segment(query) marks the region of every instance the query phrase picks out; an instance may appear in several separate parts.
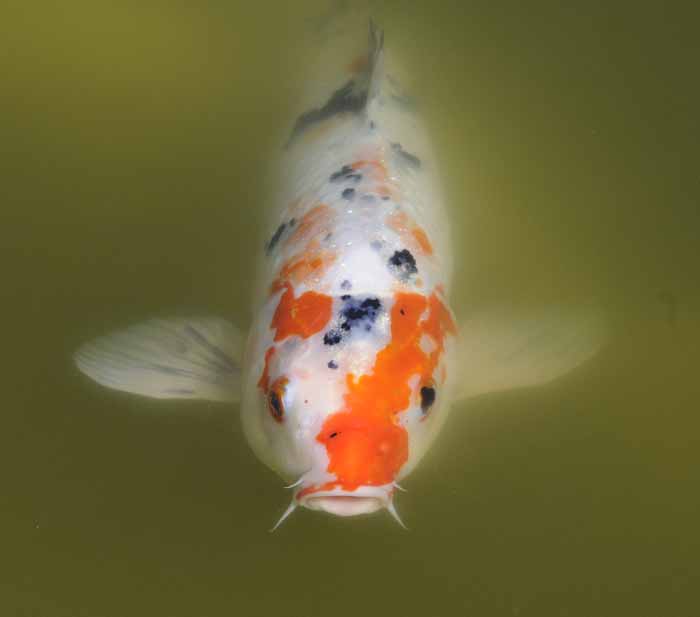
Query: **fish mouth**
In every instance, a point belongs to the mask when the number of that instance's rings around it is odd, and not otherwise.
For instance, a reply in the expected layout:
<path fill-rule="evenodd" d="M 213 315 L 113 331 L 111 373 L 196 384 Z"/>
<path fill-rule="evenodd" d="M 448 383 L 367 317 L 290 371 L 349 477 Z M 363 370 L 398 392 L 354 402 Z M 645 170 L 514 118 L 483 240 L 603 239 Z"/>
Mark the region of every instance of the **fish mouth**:
<path fill-rule="evenodd" d="M 312 510 L 323 511 L 339 516 L 345 517 L 371 513 L 387 507 L 390 502 L 390 494 L 386 489 L 379 487 L 361 487 L 352 492 L 339 489 L 319 491 L 300 497 L 297 501 L 300 505 Z"/>

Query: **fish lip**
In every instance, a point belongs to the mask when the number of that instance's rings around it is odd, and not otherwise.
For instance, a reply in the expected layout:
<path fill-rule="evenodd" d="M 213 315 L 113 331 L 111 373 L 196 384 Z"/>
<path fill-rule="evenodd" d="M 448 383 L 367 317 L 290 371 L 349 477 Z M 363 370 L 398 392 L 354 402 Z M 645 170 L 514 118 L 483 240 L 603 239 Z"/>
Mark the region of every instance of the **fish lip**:
<path fill-rule="evenodd" d="M 391 485 L 386 486 L 362 486 L 352 491 L 343 490 L 339 488 L 315 491 L 296 499 L 300 505 L 312 510 L 322 510 L 340 516 L 351 516 L 375 512 L 388 506 L 391 500 Z"/>

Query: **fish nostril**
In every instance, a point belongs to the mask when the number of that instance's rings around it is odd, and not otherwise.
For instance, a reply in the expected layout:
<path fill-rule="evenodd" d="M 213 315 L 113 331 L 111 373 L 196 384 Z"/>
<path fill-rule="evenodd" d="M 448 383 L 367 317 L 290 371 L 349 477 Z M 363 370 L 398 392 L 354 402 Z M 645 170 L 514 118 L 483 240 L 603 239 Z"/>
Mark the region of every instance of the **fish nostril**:
<path fill-rule="evenodd" d="M 329 438 L 331 438 L 331 439 L 336 437 L 340 434 L 338 432 L 334 432 L 329 435 Z"/>

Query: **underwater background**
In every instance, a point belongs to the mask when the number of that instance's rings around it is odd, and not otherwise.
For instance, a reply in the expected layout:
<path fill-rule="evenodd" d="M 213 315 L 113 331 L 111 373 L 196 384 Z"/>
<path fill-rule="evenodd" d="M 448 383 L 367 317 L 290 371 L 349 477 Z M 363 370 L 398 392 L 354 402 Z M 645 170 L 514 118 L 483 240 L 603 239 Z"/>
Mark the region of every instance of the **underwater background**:
<path fill-rule="evenodd" d="M 372 12 L 386 34 L 386 46 L 410 68 L 416 100 L 435 140 L 459 256 L 452 298 L 456 313 L 514 304 L 597 303 L 609 312 L 612 330 L 609 343 L 593 361 L 547 387 L 486 396 L 455 407 L 443 433 L 396 500 L 409 532 L 404 531 L 385 513 L 348 520 L 299 510 L 274 534 L 267 533 L 289 502 L 280 480 L 256 460 L 244 439 L 236 407 L 189 401 L 158 402 L 102 389 L 79 374 L 70 357 L 79 344 L 116 328 L 183 308 L 222 314 L 244 329 L 250 321 L 254 266 L 261 253 L 272 154 L 283 144 L 304 85 L 315 32 L 331 14 L 325 1 L 268 2 L 120 0 L 8 1 L 0 9 L 0 250 L 3 398 L 0 437 L 0 615 L 10 617 L 328 617 L 398 615 L 689 617 L 700 614 L 700 451 L 700 208 L 697 4 L 621 2 L 600 3 L 450 1 L 377 3 Z"/>

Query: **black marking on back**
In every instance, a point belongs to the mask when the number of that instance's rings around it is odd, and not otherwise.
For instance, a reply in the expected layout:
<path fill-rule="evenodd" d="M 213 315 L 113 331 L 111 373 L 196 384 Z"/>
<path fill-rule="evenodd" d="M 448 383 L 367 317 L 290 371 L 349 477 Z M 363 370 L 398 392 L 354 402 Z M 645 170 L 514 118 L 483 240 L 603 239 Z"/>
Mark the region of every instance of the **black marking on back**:
<path fill-rule="evenodd" d="M 338 344 L 342 339 L 342 335 L 339 331 L 335 330 L 330 330 L 324 334 L 324 344 L 330 346 Z"/>
<path fill-rule="evenodd" d="M 266 254 L 269 255 L 272 253 L 282 236 L 287 227 L 287 223 L 281 223 L 270 239 L 267 243 L 265 249 Z M 291 220 L 290 223 L 291 226 Z"/>
<path fill-rule="evenodd" d="M 409 250 L 404 249 L 400 251 L 395 251 L 388 261 L 388 266 L 397 277 L 405 281 L 418 272 L 415 259 Z"/>
<path fill-rule="evenodd" d="M 295 124 L 288 143 L 289 144 L 305 130 L 312 125 L 325 120 L 337 114 L 344 113 L 357 113 L 362 111 L 365 107 L 367 102 L 368 92 L 366 87 L 358 87 L 355 80 L 350 80 L 343 86 L 334 92 L 327 102 L 320 108 L 312 109 L 300 115 Z"/>
<path fill-rule="evenodd" d="M 343 303 L 339 316 L 337 326 L 325 333 L 324 338 L 324 344 L 331 346 L 339 343 L 346 338 L 351 335 L 352 331 L 359 328 L 367 332 L 371 331 L 373 326 L 382 310 L 382 305 L 380 300 L 375 297 L 358 298 L 347 294 L 340 297 Z"/>
<path fill-rule="evenodd" d="M 301 114 L 296 121 L 286 146 L 287 147 L 302 133 L 311 126 L 342 113 L 359 113 L 364 111 L 370 98 L 376 96 L 381 72 L 381 60 L 384 41 L 383 31 L 377 29 L 372 21 L 370 22 L 369 35 L 369 62 L 366 70 L 355 78 L 350 80 L 334 92 L 322 107 L 312 109 Z"/>
<path fill-rule="evenodd" d="M 402 147 L 400 143 L 396 142 L 391 144 L 392 150 L 398 154 L 408 165 L 416 169 L 419 169 L 421 165 L 421 162 L 419 158 L 413 154 L 407 151 Z"/>

